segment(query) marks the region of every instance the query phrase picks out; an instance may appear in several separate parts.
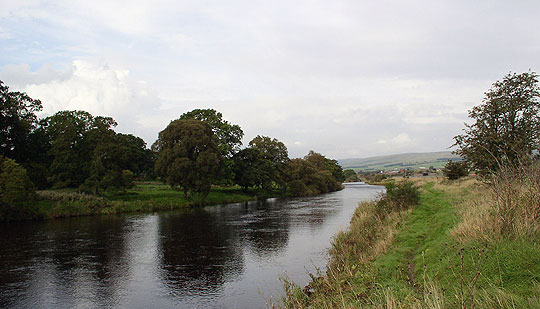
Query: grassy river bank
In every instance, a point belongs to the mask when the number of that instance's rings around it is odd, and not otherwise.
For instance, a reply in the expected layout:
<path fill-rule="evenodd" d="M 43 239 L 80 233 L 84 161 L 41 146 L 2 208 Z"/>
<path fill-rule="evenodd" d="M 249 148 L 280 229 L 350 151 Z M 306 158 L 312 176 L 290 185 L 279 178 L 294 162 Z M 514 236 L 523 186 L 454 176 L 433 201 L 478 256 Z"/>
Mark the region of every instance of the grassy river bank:
<path fill-rule="evenodd" d="M 129 212 L 149 212 L 161 210 L 171 210 L 194 206 L 192 202 L 184 197 L 183 191 L 173 190 L 170 186 L 155 182 L 141 183 L 121 194 L 111 194 L 100 197 L 67 190 L 44 190 L 38 192 L 38 199 L 27 218 L 53 218 L 124 213 Z M 207 205 L 215 205 L 244 202 L 257 199 L 256 194 L 243 192 L 239 187 L 213 187 L 207 198 Z"/>
<path fill-rule="evenodd" d="M 421 189 L 419 204 L 409 209 L 381 212 L 376 202 L 361 203 L 354 214 L 349 229 L 335 236 L 330 251 L 331 257 L 325 273 L 313 274 L 311 283 L 305 287 L 297 286 L 290 282 L 284 281 L 286 293 L 283 306 L 287 308 L 532 308 L 540 308 L 540 273 L 539 212 L 540 178 L 528 177 L 500 177 L 488 185 L 471 178 L 453 182 L 432 179 L 415 181 Z"/>

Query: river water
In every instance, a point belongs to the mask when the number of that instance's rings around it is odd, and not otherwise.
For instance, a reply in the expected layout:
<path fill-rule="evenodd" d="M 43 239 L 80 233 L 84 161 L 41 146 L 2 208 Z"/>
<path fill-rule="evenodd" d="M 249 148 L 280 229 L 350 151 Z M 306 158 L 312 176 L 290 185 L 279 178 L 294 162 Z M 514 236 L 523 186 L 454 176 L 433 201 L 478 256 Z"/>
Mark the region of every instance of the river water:
<path fill-rule="evenodd" d="M 348 227 L 350 218 L 359 201 L 373 199 L 382 191 L 381 187 L 353 183 L 341 191 L 314 197 L 235 204 L 152 214 L 131 214 L 51 220 L 40 222 L 21 222 L 0 225 L 0 307 L 33 308 L 39 307 L 56 308 L 122 307 L 129 308 L 263 308 L 270 302 L 279 303 L 282 290 L 279 278 L 285 276 L 302 285 L 308 284 L 309 274 L 325 266 L 328 258 L 327 250 L 335 233 Z"/>

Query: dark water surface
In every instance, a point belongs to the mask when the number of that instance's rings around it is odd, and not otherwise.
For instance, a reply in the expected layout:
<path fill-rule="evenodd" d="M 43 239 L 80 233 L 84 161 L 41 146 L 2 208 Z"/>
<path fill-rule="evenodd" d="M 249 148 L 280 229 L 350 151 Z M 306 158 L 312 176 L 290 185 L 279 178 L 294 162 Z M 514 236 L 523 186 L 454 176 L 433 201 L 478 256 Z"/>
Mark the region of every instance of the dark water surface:
<path fill-rule="evenodd" d="M 316 267 L 323 268 L 327 261 L 327 252 L 332 236 L 338 231 L 347 228 L 353 212 L 359 201 L 372 199 L 381 191 L 381 187 L 362 185 L 351 185 L 341 191 L 316 197 L 208 207 L 194 210 L 143 214 L 62 219 L 42 222 L 25 222 L 0 225 L 0 307 L 34 308 L 39 307 L 57 308 L 62 307 L 195 308 L 219 307 L 230 308 L 262 308 L 270 299 L 277 303 L 282 292 L 279 277 L 285 274 L 299 284 L 306 284 L 309 280 L 308 272 L 314 272 Z"/>

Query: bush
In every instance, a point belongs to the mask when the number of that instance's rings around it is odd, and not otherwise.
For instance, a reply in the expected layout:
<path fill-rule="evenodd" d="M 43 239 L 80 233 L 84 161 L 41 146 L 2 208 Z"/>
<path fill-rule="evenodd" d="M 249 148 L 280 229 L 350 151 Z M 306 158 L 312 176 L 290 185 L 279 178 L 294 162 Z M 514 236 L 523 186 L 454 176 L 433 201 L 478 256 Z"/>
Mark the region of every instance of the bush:
<path fill-rule="evenodd" d="M 469 174 L 468 168 L 468 164 L 464 161 L 455 162 L 451 161 L 448 161 L 448 162 L 443 169 L 443 173 L 445 177 L 446 177 L 450 180 L 456 180 Z"/>
<path fill-rule="evenodd" d="M 418 187 L 411 181 L 402 181 L 397 183 L 395 182 L 390 182 L 385 184 L 386 192 L 381 199 L 377 202 L 377 208 L 381 211 L 390 212 L 390 211 L 407 209 L 419 203 L 420 196 L 420 192 Z"/>

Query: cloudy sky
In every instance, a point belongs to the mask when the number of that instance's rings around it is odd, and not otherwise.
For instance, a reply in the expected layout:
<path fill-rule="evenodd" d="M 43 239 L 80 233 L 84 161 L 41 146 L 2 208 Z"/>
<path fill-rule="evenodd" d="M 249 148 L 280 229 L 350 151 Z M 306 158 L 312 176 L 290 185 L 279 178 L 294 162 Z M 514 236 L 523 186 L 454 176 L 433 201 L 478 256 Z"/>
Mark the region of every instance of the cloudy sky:
<path fill-rule="evenodd" d="M 402 153 L 446 150 L 452 143 L 452 137 L 460 133 L 467 118 L 467 110 L 481 102 L 485 91 L 496 81 L 509 72 L 539 71 L 540 65 L 540 1 L 455 0 L 443 1 L 279 1 L 200 1 L 100 1 L 26 1 L 0 0 L 0 79 L 13 90 L 20 90 L 43 101 L 43 117 L 61 110 L 83 109 L 97 115 L 113 116 L 119 124 L 118 131 L 138 135 L 151 144 L 169 121 L 194 108 L 213 108 L 223 113 L 225 119 L 243 127 L 246 143 L 258 134 L 274 137 L 287 144 L 291 158 L 302 156 L 312 149 L 335 159 Z"/>

